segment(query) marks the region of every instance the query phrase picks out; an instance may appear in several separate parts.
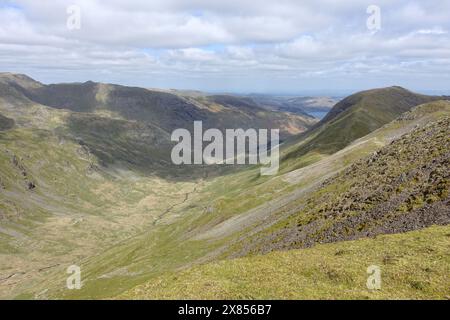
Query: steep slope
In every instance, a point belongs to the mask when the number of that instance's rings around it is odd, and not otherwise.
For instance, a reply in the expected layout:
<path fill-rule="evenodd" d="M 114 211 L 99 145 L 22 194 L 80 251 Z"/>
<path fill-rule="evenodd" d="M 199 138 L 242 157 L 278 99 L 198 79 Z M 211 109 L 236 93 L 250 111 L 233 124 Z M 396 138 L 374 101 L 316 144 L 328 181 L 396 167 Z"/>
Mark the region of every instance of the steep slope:
<path fill-rule="evenodd" d="M 445 98 L 447 97 L 439 97 L 420 95 L 399 87 L 391 87 L 360 92 L 350 96 L 337 103 L 324 119 L 323 119 L 310 130 L 296 138 L 293 138 L 286 146 L 284 155 L 286 171 L 292 169 L 299 157 L 303 157 L 308 155 L 315 155 L 332 154 L 346 146 L 353 141 L 371 132 L 394 119 L 401 114 L 420 104 Z"/>
<path fill-rule="evenodd" d="M 300 199 L 305 199 L 315 191 L 322 183 L 358 161 L 371 155 L 382 147 L 388 145 L 394 140 L 415 129 L 424 127 L 428 123 L 437 121 L 445 116 L 450 116 L 450 103 L 442 102 L 435 102 L 416 107 L 408 114 L 407 118 L 403 117 L 401 121 L 394 121 L 359 139 L 340 151 L 299 169 L 268 179 L 257 178 L 258 174 L 256 170 L 233 174 L 221 179 L 223 187 L 216 186 L 218 199 L 209 201 L 208 205 L 216 209 L 195 225 L 202 225 L 207 218 L 208 224 L 203 228 L 199 227 L 200 234 L 196 235 L 196 239 L 218 239 L 229 236 L 235 233 L 242 233 L 245 237 L 268 227 L 284 215 L 288 215 L 290 211 L 283 213 L 283 208 Z"/>
<path fill-rule="evenodd" d="M 450 117 L 444 116 L 439 120 L 433 121 L 402 136 L 370 156 L 354 163 L 344 171 L 322 183 L 318 189 L 309 195 L 298 199 L 283 207 L 278 214 L 277 221 L 268 228 L 243 241 L 240 245 L 240 254 L 246 254 L 250 252 L 266 252 L 274 250 L 307 247 L 318 243 L 348 240 L 385 233 L 398 233 L 425 227 L 435 224 L 450 224 L 450 205 L 449 201 L 450 173 Z M 391 125 L 400 125 L 403 121 L 416 117 L 421 112 L 435 108 L 444 110 L 450 107 L 448 102 L 437 102 L 433 104 L 423 106 L 414 112 L 405 114 Z"/>

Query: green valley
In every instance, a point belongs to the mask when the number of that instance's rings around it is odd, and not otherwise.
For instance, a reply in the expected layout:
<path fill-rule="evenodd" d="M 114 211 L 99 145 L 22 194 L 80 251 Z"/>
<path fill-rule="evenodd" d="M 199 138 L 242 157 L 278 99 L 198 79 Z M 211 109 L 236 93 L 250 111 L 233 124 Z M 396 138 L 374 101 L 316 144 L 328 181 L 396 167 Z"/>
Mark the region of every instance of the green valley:
<path fill-rule="evenodd" d="M 450 104 L 447 97 L 419 95 L 399 87 L 372 90 L 355 94 L 337 103 L 321 121 L 305 114 L 280 111 L 275 106 L 271 109 L 250 97 L 153 90 L 90 82 L 82 83 L 45 85 L 24 75 L 0 74 L 0 297 L 10 299 L 208 298 L 237 299 L 437 298 L 444 299 L 448 294 L 445 279 L 449 267 L 448 224 L 450 220 L 449 197 L 449 153 Z M 170 162 L 171 131 L 180 127 L 190 129 L 194 120 L 201 120 L 208 128 L 280 128 L 282 139 L 280 150 L 281 168 L 276 176 L 261 176 L 259 166 L 176 166 Z M 366 269 L 372 264 L 383 266 L 386 286 L 374 293 L 365 287 Z M 83 285 L 79 291 L 66 288 L 67 268 L 71 265 L 80 265 Z"/>

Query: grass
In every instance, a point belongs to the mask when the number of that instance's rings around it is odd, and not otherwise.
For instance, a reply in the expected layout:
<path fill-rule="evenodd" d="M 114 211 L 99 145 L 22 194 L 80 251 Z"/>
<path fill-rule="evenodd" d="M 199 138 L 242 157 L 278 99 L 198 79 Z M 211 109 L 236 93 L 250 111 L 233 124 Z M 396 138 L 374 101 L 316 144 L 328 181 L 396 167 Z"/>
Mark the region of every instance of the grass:
<path fill-rule="evenodd" d="M 185 193 L 191 191 L 196 182 L 178 182 L 168 181 L 152 176 L 146 177 L 126 171 L 122 173 L 123 177 L 117 178 L 104 169 L 93 175 L 86 174 L 90 164 L 97 164 L 95 158 L 80 154 L 80 146 L 69 139 L 64 139 L 62 144 L 55 133 L 50 130 L 19 128 L 0 133 L 0 179 L 4 186 L 0 193 L 0 269 L 14 266 L 13 270 L 26 271 L 28 275 L 16 287 L 1 283 L 0 297 L 28 296 L 33 298 L 44 287 L 50 288 L 59 287 L 59 282 L 54 287 L 53 269 L 35 274 L 38 269 L 59 263 L 55 270 L 57 280 L 61 275 L 65 276 L 65 269 L 68 265 L 82 261 L 87 257 L 92 258 L 126 239 L 132 238 L 146 230 L 151 233 L 150 227 L 156 216 L 184 197 Z M 130 246 L 120 246 L 108 252 L 116 262 L 108 266 L 112 269 L 123 264 L 118 253 L 124 251 L 124 259 L 132 264 L 134 260 L 128 251 L 136 242 L 130 240 Z M 161 251 L 153 250 L 148 254 L 150 259 L 171 265 L 167 260 L 159 258 L 167 248 L 163 243 L 177 247 L 176 243 L 167 239 L 171 235 L 168 231 L 167 237 L 161 236 L 160 245 Z M 37 187 L 32 191 L 28 190 L 20 168 L 13 165 L 13 155 L 18 158 L 22 167 L 26 169 L 27 177 L 36 182 Z M 104 271 L 97 265 L 103 265 L 101 261 L 94 265 L 93 272 L 99 272 L 94 278 L 102 276 Z M 117 283 L 116 279 L 105 278 L 103 282 L 114 288 Z M 143 257 L 147 252 L 147 237 L 143 244 L 139 242 L 136 246 L 142 246 Z M 128 283 L 133 286 L 141 277 L 137 277 Z M 0 275 L 9 275 L 7 270 Z M 106 268 L 105 273 L 112 272 Z M 15 236 L 7 236 L 8 232 Z M 191 259 L 187 256 L 183 261 Z M 145 271 L 145 265 L 140 266 Z M 159 236 L 163 233 L 154 233 Z"/>
<path fill-rule="evenodd" d="M 88 178 L 85 174 L 88 164 L 85 158 L 77 153 L 79 145 L 67 139 L 61 146 L 55 136 L 44 130 L 18 129 L 0 133 L 2 145 L 24 159 L 24 164 L 38 181 L 38 187 L 34 193 L 52 207 L 45 211 L 45 223 L 37 225 L 25 219 L 10 227 L 28 236 L 20 246 L 27 250 L 19 255 L 13 254 L 19 241 L 6 237 L 1 239 L 0 253 L 6 253 L 0 260 L 0 265 L 14 266 L 17 270 L 38 268 L 60 262 L 61 266 L 35 275 L 27 274 L 27 279 L 10 292 L 0 292 L 0 297 L 47 298 L 107 298 L 116 296 L 137 285 L 153 280 L 168 271 L 174 272 L 215 258 L 216 250 L 229 245 L 236 237 L 245 236 L 245 230 L 236 230 L 227 238 L 197 241 L 191 240 L 193 236 L 211 228 L 223 221 L 246 212 L 254 207 L 280 197 L 295 189 L 306 187 L 324 173 L 312 175 L 295 184 L 286 182 L 282 174 L 275 177 L 260 177 L 258 167 L 217 178 L 207 179 L 204 186 L 198 181 L 169 181 L 158 178 L 141 176 L 135 172 L 128 171 L 118 178 L 114 175 Z M 65 291 L 65 267 L 75 263 L 82 267 L 84 286 L 80 291 Z M 362 149 L 353 149 L 324 169 L 332 171 L 341 169 L 346 164 L 380 147 L 372 143 Z M 153 222 L 156 216 L 184 198 L 184 194 L 191 191 L 196 184 L 199 188 L 186 204 L 177 206 L 154 227 Z M 0 166 L 8 188 L 12 188 L 16 181 L 13 170 L 8 170 L 11 161 L 10 156 L 2 156 Z M 21 190 L 22 200 L 16 203 L 28 205 L 22 210 L 28 215 L 38 213 L 27 190 Z M 314 155 L 309 158 L 294 159 L 293 167 L 307 165 L 320 160 L 322 155 Z M 83 216 L 83 221 L 74 226 L 72 218 Z M 49 217 L 50 209 L 62 215 Z M 16 265 L 9 263 L 10 258 L 19 259 Z M 207 206 L 214 208 L 212 212 L 204 211 Z M 122 136 L 117 140 L 122 147 Z M 15 190 L 21 188 L 14 185 Z M 47 290 L 45 294 L 38 294 Z"/>
<path fill-rule="evenodd" d="M 182 218 L 176 220 L 176 224 L 170 224 L 155 230 L 149 230 L 149 234 L 129 241 L 125 245 L 112 248 L 105 253 L 88 260 L 83 268 L 86 276 L 86 285 L 81 291 L 71 292 L 59 290 L 54 297 L 75 298 L 107 298 L 126 290 L 135 285 L 156 277 L 167 270 L 176 270 L 190 265 L 219 246 L 227 243 L 229 239 L 223 239 L 219 242 L 199 242 L 186 240 L 186 235 L 197 229 L 216 223 L 218 219 L 226 219 L 240 210 L 246 210 L 247 200 L 251 195 L 257 196 L 265 191 L 270 193 L 270 185 L 275 189 L 276 183 L 271 180 L 264 181 L 254 180 L 252 172 L 243 172 L 236 175 L 220 178 L 217 183 L 211 185 L 203 190 L 197 198 L 187 206 L 179 210 L 184 213 Z M 206 215 L 201 212 L 201 207 L 213 201 L 217 201 L 218 195 L 222 195 L 222 206 L 215 206 L 214 214 Z M 330 272 L 332 277 L 336 273 Z M 323 189 L 322 193 L 328 191 Z"/>
<path fill-rule="evenodd" d="M 423 230 L 400 234 L 379 236 L 375 238 L 321 245 L 308 249 L 275 252 L 265 255 L 222 261 L 199 266 L 177 273 L 168 273 L 119 296 L 118 299 L 448 299 L 450 295 L 449 277 L 450 271 L 450 226 L 434 226 Z M 381 290 L 370 291 L 365 285 L 368 277 L 367 268 L 372 265 L 381 267 Z"/>

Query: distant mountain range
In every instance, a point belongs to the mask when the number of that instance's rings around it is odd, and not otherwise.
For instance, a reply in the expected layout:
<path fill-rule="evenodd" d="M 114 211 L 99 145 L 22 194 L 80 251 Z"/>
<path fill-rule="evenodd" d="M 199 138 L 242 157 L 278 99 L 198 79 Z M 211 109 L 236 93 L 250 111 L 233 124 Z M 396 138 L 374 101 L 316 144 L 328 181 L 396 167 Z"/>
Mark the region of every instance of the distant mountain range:
<path fill-rule="evenodd" d="M 303 132 L 316 123 L 317 119 L 310 116 L 267 110 L 247 98 L 223 95 L 217 96 L 202 96 L 194 97 L 140 88 L 98 83 L 93 82 L 45 85 L 24 75 L 4 73 L 0 75 L 0 100 L 3 106 L 0 110 L 4 117 L 9 117 L 19 126 L 23 126 L 25 122 L 33 122 L 30 106 L 46 111 L 49 117 L 59 109 L 65 112 L 60 126 L 55 129 L 57 133 L 78 142 L 88 148 L 104 165 L 118 163 L 130 165 L 142 171 L 155 172 L 155 170 L 164 174 L 171 174 L 172 170 L 177 174 L 182 174 L 186 171 L 170 165 L 170 152 L 174 143 L 170 141 L 170 135 L 176 128 L 184 128 L 192 131 L 194 120 L 202 121 L 204 130 L 214 128 L 221 130 L 237 128 L 267 128 L 279 128 L 281 139 Z"/>
<path fill-rule="evenodd" d="M 311 96 L 280 95 L 272 94 L 260 94 L 256 93 L 244 94 L 228 94 L 224 93 L 220 94 L 213 94 L 200 91 L 190 90 L 182 90 L 170 89 L 166 90 L 156 89 L 149 89 L 153 91 L 159 91 L 171 93 L 188 98 L 195 98 L 221 96 L 233 97 L 236 99 L 242 99 L 242 101 L 268 110 L 294 113 L 305 116 L 307 115 L 321 118 L 326 115 L 336 103 L 342 99 L 341 97 Z"/>
<path fill-rule="evenodd" d="M 114 115 L 123 119 L 142 122 L 158 127 L 170 133 L 177 128 L 187 128 L 191 125 L 193 119 L 203 121 L 205 128 L 214 127 L 220 129 L 225 128 L 281 128 L 281 135 L 286 136 L 304 131 L 316 121 L 310 116 L 302 116 L 286 113 L 276 113 L 264 109 L 250 99 L 233 96 L 222 95 L 218 96 L 182 96 L 177 94 L 140 88 L 90 82 L 78 83 L 44 85 L 24 75 L 8 74 L 0 74 L 0 83 L 3 87 L 3 93 L 9 93 L 9 98 L 36 103 L 58 109 L 65 109 L 76 112 Z M 9 99 L 5 94 L 4 98 Z"/>
<path fill-rule="evenodd" d="M 256 94 L 250 94 L 249 97 L 262 106 L 270 110 L 273 110 L 289 112 L 301 114 L 307 114 L 315 116 L 320 114 L 320 118 L 328 113 L 331 109 L 340 99 L 339 97 L 303 97 L 283 96 Z"/>

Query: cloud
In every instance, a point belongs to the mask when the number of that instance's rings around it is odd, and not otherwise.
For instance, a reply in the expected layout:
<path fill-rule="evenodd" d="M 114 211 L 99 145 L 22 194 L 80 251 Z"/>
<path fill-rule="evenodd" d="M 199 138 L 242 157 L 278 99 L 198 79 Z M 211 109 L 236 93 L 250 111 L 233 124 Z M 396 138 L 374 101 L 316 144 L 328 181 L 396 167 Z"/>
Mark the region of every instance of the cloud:
<path fill-rule="evenodd" d="M 436 27 L 438 28 L 428 29 L 423 29 L 419 30 L 416 32 L 417 34 L 430 35 L 443 35 L 448 33 L 448 31 L 442 29 L 442 28 Z"/>
<path fill-rule="evenodd" d="M 298 91 L 304 87 L 313 89 L 345 87 L 350 88 L 397 83 L 418 88 L 434 86 L 440 88 L 450 87 L 446 74 L 450 74 L 450 35 L 450 5 L 449 1 L 427 2 L 400 0 L 395 2 L 384 0 L 377 1 L 381 9 L 381 30 L 375 33 L 366 28 L 367 8 L 372 2 L 363 0 L 351 0 L 340 3 L 330 0 L 281 0 L 262 3 L 255 0 L 208 1 L 204 0 L 131 0 L 127 1 L 73 0 L 49 1 L 17 0 L 4 2 L 0 7 L 0 69 L 24 72 L 48 82 L 59 81 L 97 80 L 155 87 L 162 86 L 187 88 L 248 91 L 261 90 Z M 81 30 L 70 30 L 66 28 L 67 7 L 74 4 L 81 8 Z M 434 75 L 435 81 L 428 81 Z M 420 82 L 421 77 L 428 80 Z"/>

